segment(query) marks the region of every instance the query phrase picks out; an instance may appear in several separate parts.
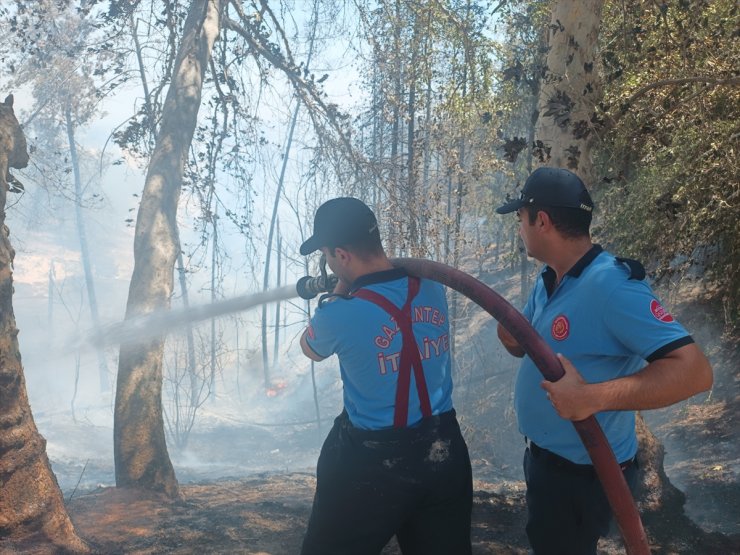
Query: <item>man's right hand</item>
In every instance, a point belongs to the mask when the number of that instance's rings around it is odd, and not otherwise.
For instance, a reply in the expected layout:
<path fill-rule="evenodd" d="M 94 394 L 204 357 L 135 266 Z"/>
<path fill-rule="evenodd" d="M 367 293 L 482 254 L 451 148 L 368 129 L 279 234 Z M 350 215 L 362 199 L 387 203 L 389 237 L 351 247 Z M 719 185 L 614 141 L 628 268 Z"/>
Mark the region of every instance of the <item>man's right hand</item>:
<path fill-rule="evenodd" d="M 521 358 L 525 355 L 525 351 L 517 341 L 510 333 L 510 332 L 499 323 L 498 322 L 497 331 L 499 339 L 508 352 L 515 357 Z"/>

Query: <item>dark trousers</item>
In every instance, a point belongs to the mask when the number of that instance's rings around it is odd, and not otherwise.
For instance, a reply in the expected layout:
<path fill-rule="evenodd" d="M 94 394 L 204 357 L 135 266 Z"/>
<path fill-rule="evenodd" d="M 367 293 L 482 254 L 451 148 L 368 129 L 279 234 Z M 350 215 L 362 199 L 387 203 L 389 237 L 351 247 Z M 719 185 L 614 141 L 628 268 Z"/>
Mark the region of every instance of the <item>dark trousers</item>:
<path fill-rule="evenodd" d="M 530 544 L 536 555 L 596 555 L 596 549 L 599 538 L 608 534 L 612 516 L 612 511 L 600 482 L 592 466 L 575 464 L 531 443 L 524 455 L 524 472 L 527 488 L 526 494 L 528 517 L 526 529 Z M 624 476 L 632 491 L 637 481 L 637 465 L 633 460 L 622 464 Z"/>
<path fill-rule="evenodd" d="M 322 448 L 317 467 L 317 486 L 310 518 L 301 553 L 305 555 L 377 555 L 395 534 L 404 555 L 466 555 L 471 553 L 472 472 L 467 447 L 462 437 L 454 411 L 424 419 L 420 425 L 412 428 L 371 431 L 354 428 L 344 413 L 337 418 Z"/>

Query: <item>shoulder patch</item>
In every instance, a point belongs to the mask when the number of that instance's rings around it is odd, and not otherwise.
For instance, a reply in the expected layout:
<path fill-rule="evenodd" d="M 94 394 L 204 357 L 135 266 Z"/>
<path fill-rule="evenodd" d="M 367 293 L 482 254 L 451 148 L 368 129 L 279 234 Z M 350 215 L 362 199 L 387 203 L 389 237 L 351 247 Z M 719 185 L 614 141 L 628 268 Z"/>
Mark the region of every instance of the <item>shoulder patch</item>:
<path fill-rule="evenodd" d="M 669 323 L 674 321 L 673 317 L 656 299 L 652 299 L 650 305 L 650 310 L 654 317 L 658 320 L 662 322 Z"/>
<path fill-rule="evenodd" d="M 643 266 L 639 261 L 632 259 L 619 257 L 615 257 L 615 263 L 627 266 L 630 271 L 629 279 L 634 279 L 640 281 L 644 280 L 646 276 L 645 270 Z"/>

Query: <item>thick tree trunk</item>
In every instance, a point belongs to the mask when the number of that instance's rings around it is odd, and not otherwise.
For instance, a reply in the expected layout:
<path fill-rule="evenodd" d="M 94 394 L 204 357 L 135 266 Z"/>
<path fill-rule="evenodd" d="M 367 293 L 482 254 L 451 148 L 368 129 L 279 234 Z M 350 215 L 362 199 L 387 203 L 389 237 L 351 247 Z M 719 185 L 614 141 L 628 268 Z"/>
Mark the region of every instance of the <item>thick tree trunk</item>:
<path fill-rule="evenodd" d="M 592 169 L 590 155 L 593 134 L 594 109 L 601 95 L 601 86 L 595 61 L 603 0 L 557 0 L 553 6 L 549 36 L 546 66 L 540 89 L 538 106 L 539 116 L 535 132 L 535 154 L 540 164 L 558 167 L 567 168 L 581 176 L 588 184 L 592 184 Z"/>
<path fill-rule="evenodd" d="M 649 429 L 641 415 L 638 414 L 636 428 L 638 432 L 640 477 L 635 497 L 639 501 L 641 512 L 646 513 L 656 513 L 660 511 L 666 511 L 665 517 L 675 518 L 676 514 L 683 513 L 683 506 L 685 502 L 685 495 L 671 484 L 664 470 L 664 447 Z"/>
<path fill-rule="evenodd" d="M 9 231 L 5 224 L 5 201 L 8 167 L 25 167 L 28 161 L 25 140 L 12 110 L 12 100 L 0 106 L 0 552 L 26 552 L 32 548 L 34 553 L 89 552 L 88 548 L 76 534 L 64 506 L 62 495 L 45 451 L 46 442 L 35 426 L 27 395 L 12 303 L 13 288 L 12 279 L 12 265 L 14 253 L 9 240 Z"/>
<path fill-rule="evenodd" d="M 184 168 L 197 120 L 204 76 L 214 41 L 219 31 L 223 0 L 193 0 L 185 23 L 182 40 L 173 71 L 173 78 L 164 103 L 161 126 L 149 166 L 137 218 L 134 247 L 135 263 L 129 291 L 126 319 L 154 311 L 167 309 L 174 284 L 174 264 L 179 250 L 176 215 Z M 172 498 L 179 495 L 178 486 L 166 446 L 161 400 L 164 338 L 152 338 L 150 342 L 138 344 L 122 344 L 120 352 L 115 410 L 114 447 L 116 482 L 118 487 L 136 487 L 163 492 Z"/>

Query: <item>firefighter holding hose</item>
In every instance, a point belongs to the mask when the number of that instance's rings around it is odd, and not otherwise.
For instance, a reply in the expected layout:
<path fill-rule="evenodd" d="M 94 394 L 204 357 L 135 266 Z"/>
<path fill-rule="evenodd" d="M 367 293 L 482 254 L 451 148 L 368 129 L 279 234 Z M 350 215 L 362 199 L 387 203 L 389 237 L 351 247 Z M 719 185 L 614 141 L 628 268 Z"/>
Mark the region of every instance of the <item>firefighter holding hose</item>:
<path fill-rule="evenodd" d="M 449 330 L 445 288 L 433 281 L 410 276 L 403 268 L 394 268 L 384 252 L 375 215 L 362 201 L 352 198 L 335 198 L 321 205 L 315 214 L 313 234 L 299 249 L 303 256 L 321 249 L 329 267 L 339 280 L 332 294 L 324 296 L 300 342 L 304 354 L 316 362 L 337 354 L 343 386 L 344 408 L 325 440 L 317 465 L 317 485 L 310 518 L 302 549 L 302 555 L 377 555 L 395 534 L 403 554 L 462 555 L 471 553 L 472 474 L 468 451 L 453 410 Z"/>
<path fill-rule="evenodd" d="M 535 170 L 526 181 L 520 197 L 496 209 L 499 214 L 517 212 L 520 233 L 528 255 L 545 264 L 523 310 L 524 316 L 559 356 L 566 374 L 556 382 L 544 381 L 535 364 L 509 332 L 499 324 L 498 336 L 510 354 L 523 358 L 515 386 L 515 406 L 519 427 L 527 443 L 523 462 L 527 491 L 527 534 L 535 555 L 595 555 L 598 539 L 607 534 L 612 516 L 610 506 L 583 444 L 570 423 L 595 415 L 603 430 L 629 484 L 634 485 L 637 475 L 637 443 L 634 411 L 665 407 L 712 387 L 711 365 L 689 334 L 661 304 L 645 280 L 645 271 L 638 262 L 613 256 L 591 241 L 590 228 L 594 204 L 581 179 L 569 170 L 543 167 Z"/>

